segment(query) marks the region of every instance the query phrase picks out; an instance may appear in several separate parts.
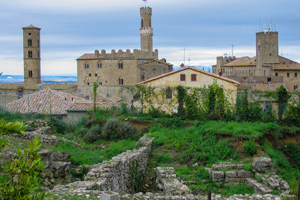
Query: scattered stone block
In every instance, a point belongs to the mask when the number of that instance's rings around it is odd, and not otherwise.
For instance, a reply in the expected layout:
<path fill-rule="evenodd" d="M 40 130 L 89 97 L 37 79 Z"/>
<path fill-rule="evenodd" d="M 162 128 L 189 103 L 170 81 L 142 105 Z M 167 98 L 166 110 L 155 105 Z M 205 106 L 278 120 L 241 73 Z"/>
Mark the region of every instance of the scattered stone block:
<path fill-rule="evenodd" d="M 272 159 L 264 157 L 257 157 L 253 159 L 253 169 L 258 172 L 265 172 L 271 169 L 272 165 L 273 167 Z"/>
<path fill-rule="evenodd" d="M 119 196 L 118 193 L 110 191 L 107 191 L 103 192 L 100 198 L 100 200 L 119 200 Z"/>

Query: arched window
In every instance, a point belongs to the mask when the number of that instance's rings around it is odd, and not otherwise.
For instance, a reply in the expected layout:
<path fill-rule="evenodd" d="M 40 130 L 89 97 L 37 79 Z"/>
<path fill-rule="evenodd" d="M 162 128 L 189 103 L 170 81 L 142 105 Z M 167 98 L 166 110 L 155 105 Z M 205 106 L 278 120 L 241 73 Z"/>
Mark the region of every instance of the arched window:
<path fill-rule="evenodd" d="M 141 19 L 141 26 L 143 29 L 143 23 L 144 25 L 143 21 L 144 21 L 142 17 Z"/>
<path fill-rule="evenodd" d="M 98 62 L 98 68 L 102 68 L 102 63 L 100 62 Z"/>
<path fill-rule="evenodd" d="M 28 51 L 28 58 L 32 58 L 32 51 Z"/>
<path fill-rule="evenodd" d="M 87 63 L 85 63 L 85 68 L 89 68 L 89 64 Z"/>
<path fill-rule="evenodd" d="M 119 85 L 123 85 L 124 83 L 124 79 L 123 78 L 119 78 Z"/>
<path fill-rule="evenodd" d="M 30 39 L 28 39 L 28 47 L 31 47 L 32 45 L 32 40 Z"/>
<path fill-rule="evenodd" d="M 145 81 L 145 75 L 143 73 L 141 76 L 141 81 Z"/>
<path fill-rule="evenodd" d="M 30 70 L 28 74 L 29 78 L 32 78 L 33 74 L 32 76 L 32 70 Z"/>

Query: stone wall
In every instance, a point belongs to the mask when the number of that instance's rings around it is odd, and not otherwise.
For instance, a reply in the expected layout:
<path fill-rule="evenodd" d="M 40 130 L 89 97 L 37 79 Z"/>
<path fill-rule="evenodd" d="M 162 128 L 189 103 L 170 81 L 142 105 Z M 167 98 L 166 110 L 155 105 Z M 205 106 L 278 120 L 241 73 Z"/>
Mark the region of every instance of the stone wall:
<path fill-rule="evenodd" d="M 68 188 L 75 188 L 81 190 L 98 190 L 103 191 L 126 192 L 130 192 L 132 187 L 131 183 L 132 183 L 131 175 L 133 172 L 130 167 L 133 163 L 137 164 L 137 171 L 144 173 L 146 169 L 147 164 L 149 155 L 154 138 L 143 136 L 136 144 L 143 146 L 138 149 L 129 150 L 114 157 L 109 161 L 105 161 L 102 163 L 90 166 L 90 170 L 86 176 L 84 181 L 79 181 L 63 186 L 61 185 L 56 187 L 50 192 L 53 193 L 64 191 Z"/>

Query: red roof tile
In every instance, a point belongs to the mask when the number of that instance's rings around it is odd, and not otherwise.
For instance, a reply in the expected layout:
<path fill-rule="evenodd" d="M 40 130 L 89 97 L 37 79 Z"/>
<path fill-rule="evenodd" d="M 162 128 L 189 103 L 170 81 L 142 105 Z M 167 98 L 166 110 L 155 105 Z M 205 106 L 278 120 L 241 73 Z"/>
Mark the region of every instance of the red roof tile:
<path fill-rule="evenodd" d="M 31 25 L 27 27 L 23 27 L 22 29 L 37 29 L 41 30 L 41 28 L 36 27 L 31 24 Z"/>

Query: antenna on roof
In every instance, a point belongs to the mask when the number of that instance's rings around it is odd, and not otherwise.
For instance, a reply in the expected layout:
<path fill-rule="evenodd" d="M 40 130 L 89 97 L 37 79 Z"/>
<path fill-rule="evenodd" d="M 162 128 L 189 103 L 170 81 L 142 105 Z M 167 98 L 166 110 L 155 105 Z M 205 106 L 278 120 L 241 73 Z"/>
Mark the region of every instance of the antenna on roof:
<path fill-rule="evenodd" d="M 233 58 L 233 54 L 234 42 L 232 42 L 232 56 Z"/>

